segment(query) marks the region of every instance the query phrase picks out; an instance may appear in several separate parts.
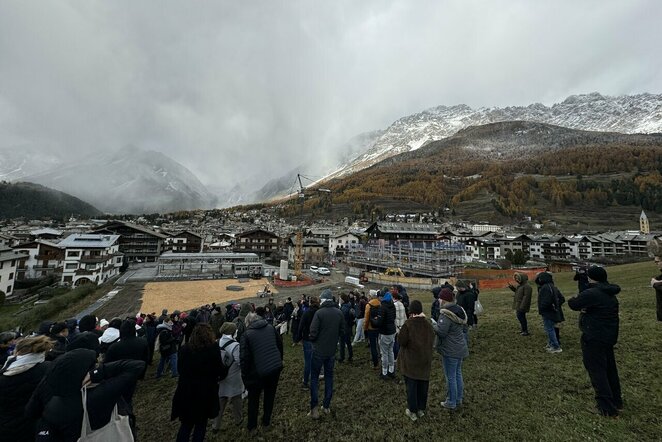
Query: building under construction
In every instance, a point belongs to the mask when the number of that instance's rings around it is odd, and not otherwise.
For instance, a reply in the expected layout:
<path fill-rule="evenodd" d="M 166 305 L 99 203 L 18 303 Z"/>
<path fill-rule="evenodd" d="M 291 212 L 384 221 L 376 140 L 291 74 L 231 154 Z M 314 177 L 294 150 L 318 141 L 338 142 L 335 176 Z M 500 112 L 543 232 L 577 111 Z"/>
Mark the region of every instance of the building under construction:
<path fill-rule="evenodd" d="M 160 279 L 215 279 L 239 277 L 263 277 L 264 264 L 259 261 L 258 255 L 254 253 L 175 253 L 167 252 L 158 257 L 157 276 Z"/>
<path fill-rule="evenodd" d="M 458 275 L 461 271 L 464 252 L 464 244 L 445 241 L 425 241 L 391 240 L 381 239 L 377 240 L 370 240 L 364 245 L 355 245 L 348 250 L 346 261 L 351 266 L 361 268 L 367 271 L 375 271 L 382 272 L 389 268 L 398 268 L 409 276 L 417 276 L 435 278 L 443 278 Z"/>

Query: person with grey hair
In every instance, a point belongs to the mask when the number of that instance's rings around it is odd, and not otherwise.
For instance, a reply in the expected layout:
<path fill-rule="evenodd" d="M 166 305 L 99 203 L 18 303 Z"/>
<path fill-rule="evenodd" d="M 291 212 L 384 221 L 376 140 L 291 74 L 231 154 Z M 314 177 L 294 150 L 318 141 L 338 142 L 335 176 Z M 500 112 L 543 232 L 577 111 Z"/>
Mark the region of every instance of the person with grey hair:
<path fill-rule="evenodd" d="M 243 382 L 248 392 L 248 417 L 247 428 L 251 436 L 257 435 L 257 424 L 260 396 L 264 390 L 264 407 L 262 421 L 263 430 L 269 430 L 275 397 L 280 375 L 283 367 L 283 343 L 280 335 L 272 325 L 255 313 L 251 312 L 247 314 L 245 322 L 246 329 L 241 338 L 240 347 L 240 363 Z"/>
<path fill-rule="evenodd" d="M 314 315 L 310 328 L 309 338 L 313 345 L 313 349 L 310 386 L 311 398 L 309 416 L 314 419 L 319 419 L 318 394 L 319 376 L 323 366 L 324 368 L 325 392 L 322 409 L 326 414 L 330 413 L 330 405 L 333 393 L 334 368 L 336 349 L 339 338 L 344 335 L 346 326 L 344 317 L 333 298 L 333 294 L 330 289 L 324 289 L 320 295 L 321 304 L 319 309 Z"/>

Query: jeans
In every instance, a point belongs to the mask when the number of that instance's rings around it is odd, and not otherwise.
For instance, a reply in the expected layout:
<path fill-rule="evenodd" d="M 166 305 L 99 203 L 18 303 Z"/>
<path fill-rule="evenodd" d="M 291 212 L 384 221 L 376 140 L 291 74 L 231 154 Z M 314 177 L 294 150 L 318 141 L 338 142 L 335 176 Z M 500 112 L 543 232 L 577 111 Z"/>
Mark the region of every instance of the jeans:
<path fill-rule="evenodd" d="M 369 338 L 371 357 L 374 368 L 378 366 L 379 354 L 377 347 L 377 341 L 379 334 L 377 330 L 367 330 L 365 335 Z"/>
<path fill-rule="evenodd" d="M 191 432 L 193 432 L 192 442 L 200 442 L 204 441 L 205 436 L 206 432 L 207 420 L 205 417 L 204 421 L 193 423 L 187 423 L 181 422 L 181 424 L 176 438 L 176 442 L 189 442 L 191 439 Z"/>
<path fill-rule="evenodd" d="M 464 388 L 462 372 L 462 364 L 463 360 L 460 358 L 454 358 L 443 356 L 442 361 L 445 375 L 447 382 L 447 391 L 446 406 L 449 408 L 454 408 L 461 404 L 463 400 L 463 390 Z"/>
<path fill-rule="evenodd" d="M 365 338 L 363 327 L 363 326 L 365 319 L 360 317 L 357 321 L 356 328 L 356 332 L 353 341 L 355 343 L 364 340 Z"/>
<path fill-rule="evenodd" d="M 169 362 L 172 377 L 178 377 L 177 366 L 177 352 L 176 352 L 168 356 L 161 356 L 157 369 L 156 376 L 158 378 L 162 376 L 165 366 L 166 362 Z"/>
<path fill-rule="evenodd" d="M 314 352 L 312 360 L 311 382 L 310 387 L 311 397 L 310 408 L 312 409 L 318 405 L 319 401 L 318 395 L 319 383 L 319 377 L 322 367 L 324 367 L 324 373 L 325 389 L 323 403 L 323 408 L 329 408 L 333 394 L 333 375 L 335 356 L 323 357 Z"/>
<path fill-rule="evenodd" d="M 248 392 L 248 416 L 247 429 L 250 431 L 257 428 L 257 421 L 259 409 L 260 395 L 264 390 L 264 407 L 262 421 L 263 427 L 270 425 L 279 378 L 281 371 L 279 370 L 273 374 L 260 378 L 257 382 L 246 385 Z"/>
<path fill-rule="evenodd" d="M 413 413 L 417 413 L 419 411 L 425 411 L 427 406 L 428 393 L 429 385 L 429 381 L 411 379 L 405 376 L 404 379 L 406 384 L 408 409 Z"/>
<path fill-rule="evenodd" d="M 555 329 L 555 322 L 549 319 L 543 318 L 544 329 L 548 336 L 548 344 L 550 348 L 555 349 L 561 348 L 560 347 L 558 340 Z"/>
<path fill-rule="evenodd" d="M 520 324 L 521 328 L 521 332 L 526 333 L 528 333 L 528 324 L 525 312 L 516 311 L 516 316 Z"/>
<path fill-rule="evenodd" d="M 339 360 L 342 362 L 345 358 L 345 346 L 348 350 L 348 360 L 351 361 L 353 360 L 353 350 L 352 346 L 351 333 L 349 333 L 340 336 L 340 353 Z"/>
<path fill-rule="evenodd" d="M 613 349 L 613 345 L 595 341 L 586 341 L 582 336 L 581 343 L 582 349 L 583 363 L 588 373 L 595 392 L 595 399 L 599 410 L 603 415 L 614 416 L 618 415 L 618 409 L 623 407 L 621 392 L 620 382 Z"/>
<path fill-rule="evenodd" d="M 311 370 L 311 366 L 313 351 L 313 346 L 311 341 L 303 340 L 304 366 L 304 372 L 303 385 L 310 385 Z"/>
<path fill-rule="evenodd" d="M 379 335 L 379 343 L 381 354 L 382 370 L 382 374 L 393 373 L 395 369 L 394 355 L 393 348 L 395 340 L 395 333 L 390 335 Z"/>

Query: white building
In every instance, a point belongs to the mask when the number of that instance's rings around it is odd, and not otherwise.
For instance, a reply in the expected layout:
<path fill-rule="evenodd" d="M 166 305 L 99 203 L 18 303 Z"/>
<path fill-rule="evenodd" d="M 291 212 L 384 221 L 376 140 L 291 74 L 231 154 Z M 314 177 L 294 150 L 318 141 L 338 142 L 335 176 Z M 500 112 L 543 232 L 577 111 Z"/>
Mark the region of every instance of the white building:
<path fill-rule="evenodd" d="M 502 231 L 503 227 L 502 226 L 486 224 L 475 224 L 468 227 L 474 232 L 482 233 L 489 232 L 498 232 Z"/>
<path fill-rule="evenodd" d="M 38 239 L 37 240 L 17 245 L 14 250 L 27 253 L 29 256 L 26 262 L 26 269 L 24 277 L 29 279 L 40 278 L 55 273 L 61 272 L 63 266 L 64 254 L 63 248 L 57 244 L 46 240 Z"/>
<path fill-rule="evenodd" d="M 0 291 L 4 292 L 7 298 L 12 294 L 14 283 L 17 278 L 17 274 L 25 267 L 24 263 L 28 256 L 26 253 L 14 251 L 10 249 L 0 248 Z"/>
<path fill-rule="evenodd" d="M 329 237 L 329 254 L 333 256 L 337 254 L 345 254 L 352 244 L 359 244 L 359 238 L 355 235 L 351 233 L 346 232 Z"/>
<path fill-rule="evenodd" d="M 61 241 L 58 245 L 65 249 L 64 265 L 61 282 L 76 286 L 89 283 L 100 284 L 119 274 L 119 269 L 123 262 L 123 256 L 119 251 L 119 241 L 120 235 L 96 234 L 73 234 Z"/>

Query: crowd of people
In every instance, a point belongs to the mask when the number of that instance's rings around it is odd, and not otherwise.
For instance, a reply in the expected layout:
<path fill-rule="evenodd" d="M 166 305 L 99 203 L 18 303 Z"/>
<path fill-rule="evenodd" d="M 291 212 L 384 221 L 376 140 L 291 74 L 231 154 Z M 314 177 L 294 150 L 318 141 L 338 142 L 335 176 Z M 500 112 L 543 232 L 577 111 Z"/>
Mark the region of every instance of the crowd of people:
<path fill-rule="evenodd" d="M 0 335 L 0 434 L 12 441 L 78 441 L 84 414 L 88 418 L 92 431 L 105 427 L 115 410 L 126 417 L 134 439 L 138 437 L 132 402 L 137 383 L 159 356 L 155 376 L 159 380 L 168 370 L 178 384 L 171 403 L 171 419 L 180 421 L 176 441 L 204 440 L 209 419 L 213 433 L 220 431 L 223 414 L 229 404 L 234 425 L 245 425 L 250 435 L 258 433 L 258 420 L 263 429 L 269 429 L 283 363 L 284 337 L 289 335 L 290 345 L 302 347 L 301 388 L 310 393 L 309 416 L 313 420 L 331 412 L 335 364 L 353 363 L 355 346 L 365 341 L 370 350 L 370 365 L 383 382 L 398 380 L 397 371 L 406 387 L 406 416 L 414 422 L 427 413 L 429 385 L 435 351 L 440 355 L 446 384 L 446 395 L 440 406 L 452 410 L 462 407 L 464 398 L 463 362 L 469 355 L 469 332 L 478 325 L 478 290 L 474 284 L 457 280 L 455 287 L 448 283 L 432 289 L 433 301 L 428 318 L 419 299 L 410 301 L 405 287 L 396 285 L 367 293 L 352 292 L 335 294 L 327 288 L 318 296 L 302 296 L 300 300 L 275 303 L 271 298 L 263 307 L 248 303 L 227 305 L 224 310 L 213 303 L 188 312 L 163 310 L 159 317 L 154 313 L 107 321 L 88 314 L 78 321 L 44 322 L 34 334 L 24 337 L 11 331 Z M 566 301 L 569 307 L 580 312 L 582 358 L 595 393 L 598 414 L 615 418 L 623 408 L 619 377 L 613 350 L 618 338 L 619 321 L 618 286 L 609 283 L 605 268 L 592 266 L 579 281 L 579 294 Z M 546 350 L 554 355 L 562 351 L 558 324 L 564 321 L 563 306 L 566 300 L 548 271 L 536 275 L 538 309 L 548 341 Z M 509 284 L 521 336 L 531 336 L 527 318 L 534 292 L 525 273 L 514 273 L 514 284 Z M 320 380 L 324 380 L 324 394 L 320 401 Z M 247 417 L 243 417 L 243 400 L 247 400 Z M 262 418 L 258 417 L 262 400 Z"/>

